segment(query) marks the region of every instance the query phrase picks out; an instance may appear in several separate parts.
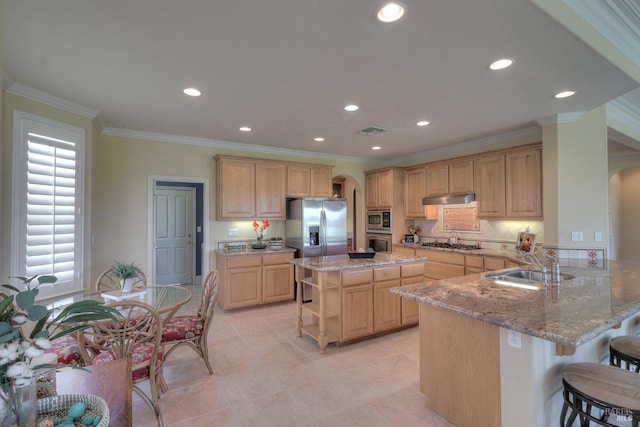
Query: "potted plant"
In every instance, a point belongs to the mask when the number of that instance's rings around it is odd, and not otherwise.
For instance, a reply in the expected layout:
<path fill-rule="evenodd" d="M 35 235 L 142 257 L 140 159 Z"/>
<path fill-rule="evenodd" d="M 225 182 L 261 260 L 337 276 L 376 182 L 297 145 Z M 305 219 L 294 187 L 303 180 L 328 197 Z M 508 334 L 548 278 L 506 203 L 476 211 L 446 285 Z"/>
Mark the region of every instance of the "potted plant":
<path fill-rule="evenodd" d="M 134 279 L 138 277 L 138 270 L 134 263 L 125 263 L 121 261 L 115 261 L 115 263 L 112 267 L 112 273 L 118 280 L 122 292 L 130 292 L 132 288 L 135 281 Z"/>
<path fill-rule="evenodd" d="M 39 292 L 38 286 L 45 283 L 54 284 L 58 278 L 49 274 L 29 277 L 16 277 L 23 282 L 20 288 L 6 284 L 2 286 L 16 293 L 0 300 L 0 426 L 25 425 L 35 425 L 37 409 L 36 398 L 36 383 L 33 369 L 55 367 L 55 365 L 40 365 L 38 361 L 51 346 L 51 341 L 60 337 L 87 328 L 89 320 L 116 319 L 120 315 L 116 310 L 97 301 L 81 301 L 70 304 L 54 315 L 55 310 L 34 303 Z"/>

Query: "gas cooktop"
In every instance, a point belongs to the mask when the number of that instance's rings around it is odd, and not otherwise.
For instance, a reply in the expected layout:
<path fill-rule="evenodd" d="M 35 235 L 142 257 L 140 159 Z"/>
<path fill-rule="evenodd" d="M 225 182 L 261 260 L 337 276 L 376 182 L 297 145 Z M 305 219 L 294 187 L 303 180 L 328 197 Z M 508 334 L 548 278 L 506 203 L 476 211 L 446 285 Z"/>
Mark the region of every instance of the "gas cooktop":
<path fill-rule="evenodd" d="M 444 242 L 424 242 L 420 244 L 423 246 L 428 247 L 443 248 L 463 250 L 475 250 L 482 248 L 478 245 L 455 244 Z"/>

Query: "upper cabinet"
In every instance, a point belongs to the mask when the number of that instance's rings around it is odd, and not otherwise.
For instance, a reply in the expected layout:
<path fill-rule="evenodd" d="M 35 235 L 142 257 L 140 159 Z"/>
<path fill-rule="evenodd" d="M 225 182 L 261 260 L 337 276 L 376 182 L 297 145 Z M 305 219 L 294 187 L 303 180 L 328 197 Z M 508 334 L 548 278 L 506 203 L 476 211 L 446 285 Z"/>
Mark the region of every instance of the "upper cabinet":
<path fill-rule="evenodd" d="M 468 159 L 445 163 L 440 163 L 426 166 L 426 196 L 431 197 L 443 196 L 449 194 L 460 194 L 474 192 L 474 182 L 473 159 Z"/>
<path fill-rule="evenodd" d="M 330 197 L 332 193 L 331 172 L 331 166 L 287 163 L 262 159 L 215 155 L 216 165 L 216 220 L 254 219 L 258 218 L 263 219 L 282 220 L 286 219 L 286 197 L 303 197 L 307 196 Z"/>
<path fill-rule="evenodd" d="M 310 197 L 332 197 L 332 166 L 300 164 L 289 164 L 287 167 L 287 189 L 286 196 L 291 198 Z"/>
<path fill-rule="evenodd" d="M 404 173 L 402 169 L 398 168 L 387 168 L 378 170 L 365 172 L 365 200 L 367 208 L 391 208 L 389 209 L 403 208 L 402 204 L 403 198 L 403 189 Z"/>
<path fill-rule="evenodd" d="M 424 166 L 419 166 L 405 169 L 404 192 L 404 206 L 406 219 L 438 219 L 438 207 L 434 205 L 425 207 L 422 203 L 422 199 L 426 194 L 427 176 L 427 168 Z"/>
<path fill-rule="evenodd" d="M 536 147 L 506 152 L 502 154 L 489 155 L 475 160 L 476 197 L 478 209 L 478 218 L 542 218 L 541 148 Z"/>
<path fill-rule="evenodd" d="M 542 217 L 542 194 L 541 171 L 541 149 L 531 149 L 506 154 L 505 160 L 506 162 L 506 215 L 511 218 L 534 217 Z"/>

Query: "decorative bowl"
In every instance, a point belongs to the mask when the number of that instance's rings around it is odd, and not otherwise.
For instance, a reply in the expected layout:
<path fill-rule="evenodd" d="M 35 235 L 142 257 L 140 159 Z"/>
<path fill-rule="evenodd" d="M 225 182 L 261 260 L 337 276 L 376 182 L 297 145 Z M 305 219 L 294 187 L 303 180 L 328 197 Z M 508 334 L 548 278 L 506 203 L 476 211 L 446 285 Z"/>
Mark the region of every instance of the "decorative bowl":
<path fill-rule="evenodd" d="M 376 253 L 374 252 L 348 252 L 348 256 L 351 258 L 371 258 L 375 257 Z"/>
<path fill-rule="evenodd" d="M 109 409 L 107 403 L 101 397 L 89 394 L 69 394 L 67 395 L 57 395 L 37 400 L 38 412 L 37 418 L 39 419 L 47 417 L 61 419 L 66 415 L 69 408 L 74 404 L 80 402 L 86 405 L 85 415 L 90 415 L 94 417 L 103 416 L 97 427 L 108 427 L 110 423 Z M 81 425 L 83 421 L 79 418 L 79 424 L 76 421 L 76 425 Z"/>

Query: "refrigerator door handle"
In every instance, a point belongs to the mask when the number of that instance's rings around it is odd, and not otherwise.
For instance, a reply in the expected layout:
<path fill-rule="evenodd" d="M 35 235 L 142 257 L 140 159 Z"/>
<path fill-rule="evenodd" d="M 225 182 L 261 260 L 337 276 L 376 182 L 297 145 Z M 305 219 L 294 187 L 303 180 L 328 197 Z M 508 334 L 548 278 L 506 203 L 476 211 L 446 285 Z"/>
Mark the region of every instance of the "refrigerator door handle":
<path fill-rule="evenodd" d="M 326 234 L 327 230 L 326 213 L 324 209 L 322 209 L 321 212 L 320 236 L 321 252 L 322 256 L 326 256 L 327 249 Z"/>

